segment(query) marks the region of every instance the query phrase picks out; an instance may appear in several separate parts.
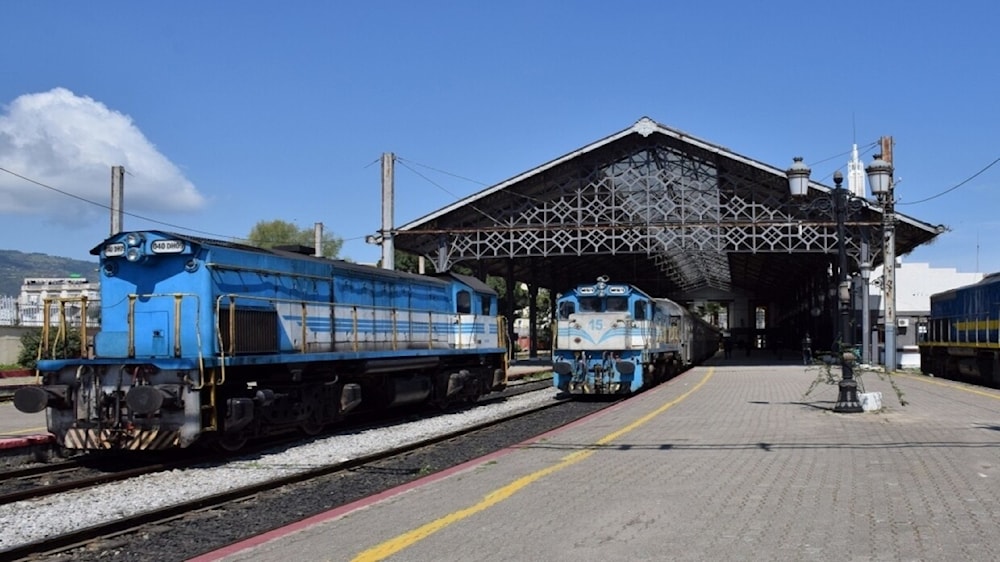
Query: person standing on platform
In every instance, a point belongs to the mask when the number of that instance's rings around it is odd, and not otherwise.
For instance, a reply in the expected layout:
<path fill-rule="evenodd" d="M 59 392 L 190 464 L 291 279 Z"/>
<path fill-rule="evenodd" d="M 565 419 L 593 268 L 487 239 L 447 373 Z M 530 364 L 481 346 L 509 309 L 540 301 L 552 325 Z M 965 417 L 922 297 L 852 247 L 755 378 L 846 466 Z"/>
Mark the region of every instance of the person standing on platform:
<path fill-rule="evenodd" d="M 802 346 L 803 364 L 807 365 L 811 364 L 812 360 L 812 345 L 810 336 L 807 332 L 802 340 Z"/>

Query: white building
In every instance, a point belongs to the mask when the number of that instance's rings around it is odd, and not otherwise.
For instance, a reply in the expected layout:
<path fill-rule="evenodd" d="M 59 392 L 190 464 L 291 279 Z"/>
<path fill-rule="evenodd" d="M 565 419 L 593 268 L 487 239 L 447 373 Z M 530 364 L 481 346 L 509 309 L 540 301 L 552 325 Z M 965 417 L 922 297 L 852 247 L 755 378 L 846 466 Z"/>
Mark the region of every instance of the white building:
<path fill-rule="evenodd" d="M 86 297 L 88 326 L 97 325 L 100 300 L 99 283 L 92 283 L 81 277 L 70 277 L 68 278 L 25 278 L 17 302 L 17 310 L 18 324 L 25 326 L 41 326 L 44 318 L 44 304 L 46 299 L 51 299 L 50 310 L 50 324 L 58 323 L 61 302 L 70 325 L 77 326 L 81 325 L 83 298 Z"/>
<path fill-rule="evenodd" d="M 897 355 L 902 367 L 919 367 L 919 354 L 916 346 L 926 333 L 926 323 L 930 310 L 930 297 L 934 294 L 976 283 L 986 276 L 982 273 L 968 273 L 960 272 L 953 268 L 935 268 L 927 263 L 904 263 L 899 258 L 895 269 L 897 338 Z M 880 265 L 872 271 L 869 290 L 872 303 L 874 328 L 871 336 L 876 344 L 884 344 L 884 304 L 881 286 L 883 269 Z M 876 319 L 875 309 L 879 313 Z"/>

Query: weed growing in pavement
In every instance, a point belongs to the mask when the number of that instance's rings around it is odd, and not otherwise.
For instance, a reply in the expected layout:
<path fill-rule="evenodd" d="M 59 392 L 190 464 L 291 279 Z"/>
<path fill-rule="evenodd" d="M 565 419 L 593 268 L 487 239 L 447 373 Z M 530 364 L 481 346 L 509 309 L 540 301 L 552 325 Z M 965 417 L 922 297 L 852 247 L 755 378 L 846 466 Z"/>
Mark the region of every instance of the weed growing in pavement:
<path fill-rule="evenodd" d="M 553 376 L 553 371 L 541 371 L 539 372 L 526 374 L 522 379 L 524 381 L 531 381 L 531 382 L 543 380 L 551 380 Z"/>
<path fill-rule="evenodd" d="M 817 374 L 803 395 L 805 399 L 819 384 L 834 385 L 838 384 L 842 379 L 840 365 L 828 357 L 821 360 L 815 360 L 806 370 L 815 370 Z M 903 391 L 899 388 L 891 373 L 881 368 L 862 367 L 856 364 L 853 371 L 854 377 L 858 384 L 858 393 L 864 393 L 863 374 L 874 373 L 880 380 L 889 382 L 901 406 L 905 406 L 909 403 L 905 400 Z"/>
<path fill-rule="evenodd" d="M 888 381 L 890 385 L 893 389 L 901 406 L 905 406 L 909 403 L 905 400 L 903 391 L 898 387 L 891 371 L 887 371 L 882 369 L 870 369 L 870 371 L 875 373 L 882 381 Z"/>

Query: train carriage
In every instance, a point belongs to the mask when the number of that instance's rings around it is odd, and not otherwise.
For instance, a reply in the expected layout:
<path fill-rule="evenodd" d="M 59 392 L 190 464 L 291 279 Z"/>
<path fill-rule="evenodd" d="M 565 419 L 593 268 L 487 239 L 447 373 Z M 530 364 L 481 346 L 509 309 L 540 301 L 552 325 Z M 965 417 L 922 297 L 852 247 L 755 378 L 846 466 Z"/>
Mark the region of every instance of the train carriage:
<path fill-rule="evenodd" d="M 470 402 L 506 386 L 506 331 L 497 313 L 497 293 L 477 279 L 455 274 L 423 276 L 315 257 L 278 249 L 271 250 L 156 231 L 115 234 L 91 252 L 100 256 L 101 325 L 83 359 L 44 358 L 37 363 L 44 384 L 20 391 L 15 397 L 16 408 L 30 413 L 46 409 L 49 429 L 64 447 L 76 449 L 168 449 L 209 442 L 230 450 L 240 448 L 248 439 L 297 429 L 312 434 L 352 413 L 420 403 L 441 405 Z M 56 304 L 61 307 L 72 304 L 61 298 Z"/>
<path fill-rule="evenodd" d="M 580 285 L 557 299 L 553 357 L 554 383 L 559 390 L 572 394 L 617 395 L 634 393 L 666 380 L 687 368 L 712 356 L 718 349 L 719 330 L 670 299 L 653 298 L 632 285 L 611 282 L 602 276 L 596 283 Z"/>

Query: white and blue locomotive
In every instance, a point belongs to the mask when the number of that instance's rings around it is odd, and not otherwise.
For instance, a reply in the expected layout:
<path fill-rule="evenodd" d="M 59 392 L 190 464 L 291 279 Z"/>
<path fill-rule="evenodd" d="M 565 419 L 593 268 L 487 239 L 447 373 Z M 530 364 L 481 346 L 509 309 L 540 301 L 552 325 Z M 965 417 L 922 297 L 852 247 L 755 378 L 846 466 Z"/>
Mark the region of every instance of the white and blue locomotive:
<path fill-rule="evenodd" d="M 618 283 L 609 283 L 607 277 L 600 277 L 596 283 L 580 285 L 557 299 L 553 356 L 554 384 L 560 391 L 572 394 L 614 395 L 634 393 L 664 381 L 693 365 L 700 363 L 718 352 L 719 329 L 670 300 L 651 297 L 634 286 Z"/>
<path fill-rule="evenodd" d="M 65 448 L 87 450 L 161 450 L 207 443 L 229 450 L 239 449 L 248 439 L 295 430 L 313 434 L 351 413 L 379 411 L 407 404 L 447 405 L 470 402 L 506 386 L 507 353 L 503 320 L 497 313 L 497 293 L 479 279 L 460 275 L 422 276 L 316 257 L 289 250 L 259 248 L 156 231 L 118 233 L 91 251 L 100 256 L 100 329 L 82 358 L 52 359 L 52 350 L 43 348 L 38 367 L 42 385 L 17 391 L 14 405 L 23 412 L 47 411 L 48 428 Z M 69 299 L 58 299 L 49 305 L 70 306 Z M 86 318 L 86 299 L 79 303 Z"/>

